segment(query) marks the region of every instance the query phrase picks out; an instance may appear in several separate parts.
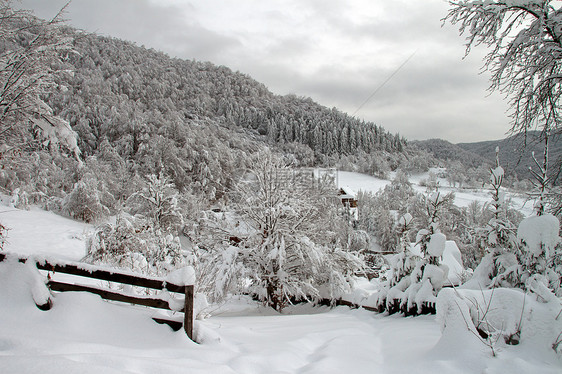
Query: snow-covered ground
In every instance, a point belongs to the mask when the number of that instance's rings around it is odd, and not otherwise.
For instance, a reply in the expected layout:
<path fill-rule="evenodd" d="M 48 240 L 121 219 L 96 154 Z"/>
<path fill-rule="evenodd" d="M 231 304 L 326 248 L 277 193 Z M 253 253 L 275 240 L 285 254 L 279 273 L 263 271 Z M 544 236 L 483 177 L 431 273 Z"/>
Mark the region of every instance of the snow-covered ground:
<path fill-rule="evenodd" d="M 348 187 L 356 192 L 361 191 L 374 193 L 384 188 L 386 185 L 390 183 L 395 174 L 391 172 L 389 180 L 379 178 L 360 173 L 342 171 L 338 171 L 337 178 L 338 187 Z M 440 189 L 443 193 L 455 192 L 455 197 L 454 204 L 460 207 L 467 207 L 471 202 L 476 201 L 482 204 L 491 201 L 490 190 L 484 189 L 460 189 L 449 186 L 447 181 L 442 178 L 438 178 Z M 524 216 L 528 216 L 532 214 L 532 203 L 525 200 L 525 198 L 511 192 L 507 192 L 506 197 L 510 199 L 513 208 L 522 212 Z M 426 187 L 421 185 L 423 181 L 428 179 L 428 173 L 411 175 L 409 179 L 416 191 L 422 193 L 426 193 Z"/>
<path fill-rule="evenodd" d="M 167 326 L 155 324 L 150 318 L 154 312 L 145 308 L 107 302 L 94 295 L 79 293 L 55 294 L 53 310 L 45 312 L 37 309 L 31 295 L 32 274 L 29 267 L 13 262 L 2 262 L 0 266 L 0 374 L 49 373 L 235 373 L 425 373 L 429 372 L 452 373 L 562 373 L 562 364 L 556 356 L 533 351 L 528 345 L 524 353 L 511 346 L 500 347 L 496 358 L 484 345 L 464 349 L 463 342 L 442 341 L 441 329 L 434 316 L 411 317 L 385 316 L 362 310 L 351 310 L 345 306 L 332 309 L 325 307 L 295 306 L 279 314 L 244 298 L 235 298 L 220 307 L 212 307 L 210 318 L 196 321 L 195 332 L 198 344 L 191 342 L 182 331 L 173 332 Z M 5 250 L 25 254 L 40 254 L 71 260 L 80 259 L 84 254 L 84 242 L 93 227 L 39 210 L 22 211 L 6 206 L 0 206 L 0 221 L 10 229 Z M 363 287 L 367 289 L 372 285 L 365 281 Z"/>
<path fill-rule="evenodd" d="M 16 209 L 0 203 L 0 222 L 8 228 L 8 238 L 6 247 L 9 251 L 26 255 L 47 255 L 56 254 L 60 259 L 77 261 L 85 256 L 84 240 L 92 229 L 92 226 L 78 221 L 69 220 L 54 213 L 35 208 L 28 211 Z"/>
<path fill-rule="evenodd" d="M 338 187 L 344 187 L 348 186 L 355 192 L 361 191 L 374 193 L 384 188 L 384 187 L 391 182 L 389 180 L 380 179 L 375 177 L 360 173 L 343 171 L 337 171 L 337 181 Z"/>

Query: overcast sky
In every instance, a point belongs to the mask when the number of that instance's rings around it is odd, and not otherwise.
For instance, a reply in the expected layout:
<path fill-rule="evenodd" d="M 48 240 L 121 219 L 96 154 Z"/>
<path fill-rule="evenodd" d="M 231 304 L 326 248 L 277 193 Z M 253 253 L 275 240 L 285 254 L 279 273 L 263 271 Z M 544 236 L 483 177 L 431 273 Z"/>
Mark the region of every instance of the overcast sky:
<path fill-rule="evenodd" d="M 307 96 L 326 107 L 335 107 L 356 117 L 377 123 L 393 133 L 397 132 L 409 139 L 442 138 L 455 143 L 498 139 L 504 137 L 509 125 L 507 101 L 498 93 L 491 94 L 487 91 L 489 72 L 480 74 L 484 50 L 475 50 L 464 60 L 464 38 L 450 25 L 441 26 L 441 19 L 447 14 L 448 4 L 442 0 L 145 0 L 73 0 L 65 12 L 68 23 L 78 28 L 127 40 L 165 52 L 171 56 L 212 62 L 246 74 L 263 83 L 274 93 Z M 53 17 L 68 0 L 21 0 L 21 7 L 34 10 L 35 14 L 43 18 Z M 379 87 L 392 76 L 384 86 Z"/>

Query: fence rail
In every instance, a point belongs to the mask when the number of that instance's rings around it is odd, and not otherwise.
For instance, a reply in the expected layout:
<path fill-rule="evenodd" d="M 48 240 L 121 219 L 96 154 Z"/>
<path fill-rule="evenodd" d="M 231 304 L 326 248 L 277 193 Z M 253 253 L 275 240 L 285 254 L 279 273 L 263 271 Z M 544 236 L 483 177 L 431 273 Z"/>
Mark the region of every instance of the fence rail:
<path fill-rule="evenodd" d="M 172 283 L 160 278 L 150 277 L 107 269 L 83 263 L 69 262 L 63 262 L 56 260 L 33 257 L 36 267 L 41 270 L 57 273 L 61 273 L 81 277 L 148 288 L 184 294 L 184 304 L 182 309 L 176 311 L 184 313 L 183 323 L 179 321 L 169 320 L 165 318 L 153 318 L 156 322 L 166 324 L 178 331 L 182 326 L 189 338 L 193 340 L 193 309 L 194 285 L 180 285 Z M 94 293 L 107 300 L 115 301 L 145 306 L 158 309 L 173 310 L 168 301 L 155 297 L 132 295 L 94 286 L 63 282 L 50 279 L 46 284 L 51 291 L 62 292 L 73 291 Z M 26 263 L 30 259 L 14 254 L 0 253 L 0 262 L 12 257 L 21 263 Z M 36 306 L 43 310 L 48 310 L 52 307 L 50 299 L 46 304 Z"/>

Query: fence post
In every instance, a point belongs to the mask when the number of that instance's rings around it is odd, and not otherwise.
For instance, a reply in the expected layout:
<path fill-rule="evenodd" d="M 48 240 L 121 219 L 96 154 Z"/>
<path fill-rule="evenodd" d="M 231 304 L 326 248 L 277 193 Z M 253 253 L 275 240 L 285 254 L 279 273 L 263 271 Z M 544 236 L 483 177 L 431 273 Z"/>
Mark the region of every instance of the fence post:
<path fill-rule="evenodd" d="M 184 316 L 184 329 L 188 337 L 193 341 L 193 317 L 194 295 L 194 285 L 186 285 L 185 288 Z"/>

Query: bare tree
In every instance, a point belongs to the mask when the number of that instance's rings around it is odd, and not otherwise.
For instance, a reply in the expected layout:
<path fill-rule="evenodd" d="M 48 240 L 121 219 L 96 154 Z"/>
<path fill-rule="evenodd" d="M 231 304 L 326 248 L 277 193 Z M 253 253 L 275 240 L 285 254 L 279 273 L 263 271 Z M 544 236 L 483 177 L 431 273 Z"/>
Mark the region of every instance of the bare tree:
<path fill-rule="evenodd" d="M 53 65 L 60 57 L 60 53 L 69 49 L 71 39 L 64 36 L 61 30 L 61 11 L 49 22 L 37 18 L 28 11 L 13 9 L 11 0 L 0 0 L 0 153 L 5 155 L 26 145 L 34 136 L 53 145 L 63 145 L 77 155 L 79 151 L 76 142 L 76 136 L 66 121 L 54 115 L 52 110 L 42 98 L 53 89 L 56 70 Z"/>
<path fill-rule="evenodd" d="M 550 0 L 506 1 L 450 1 L 451 7 L 444 20 L 459 26 L 460 34 L 467 34 L 467 55 L 473 46 L 484 45 L 491 49 L 485 58 L 485 68 L 492 73 L 490 90 L 500 90 L 511 98 L 512 118 L 511 133 L 525 133 L 530 129 L 539 129 L 543 131 L 558 130 L 560 121 L 558 110 L 560 105 L 562 74 L 561 68 L 562 50 L 562 9 L 552 4 L 557 2 Z"/>
<path fill-rule="evenodd" d="M 552 189 L 549 166 L 548 149 L 550 136 L 561 131 L 559 112 L 562 89 L 562 8 L 552 0 L 518 0 L 490 1 L 470 0 L 472 1 L 450 1 L 451 8 L 444 20 L 459 25 L 460 33 L 467 34 L 467 55 L 473 46 L 484 45 L 491 49 L 485 58 L 485 68 L 492 73 L 490 90 L 498 90 L 510 97 L 512 121 L 510 132 L 514 134 L 521 133 L 526 135 L 528 130 L 541 130 L 540 138 L 544 143 L 543 159 L 539 162 L 533 154 L 532 158 L 539 171 L 532 171 L 536 191 L 530 196 L 536 198 L 536 213 L 541 216 L 545 211 L 545 203 L 556 214 L 560 214 L 562 195 L 558 189 Z"/>

